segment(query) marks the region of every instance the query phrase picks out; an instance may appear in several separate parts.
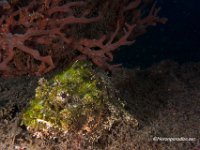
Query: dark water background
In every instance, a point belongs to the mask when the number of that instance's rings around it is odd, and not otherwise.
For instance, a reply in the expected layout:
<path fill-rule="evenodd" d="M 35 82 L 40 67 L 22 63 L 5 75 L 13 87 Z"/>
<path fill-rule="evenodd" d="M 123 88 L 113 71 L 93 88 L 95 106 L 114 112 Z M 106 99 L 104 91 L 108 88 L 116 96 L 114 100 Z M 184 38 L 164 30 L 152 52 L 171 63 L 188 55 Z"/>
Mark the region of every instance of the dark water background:
<path fill-rule="evenodd" d="M 179 63 L 192 62 L 200 62 L 200 0 L 157 0 L 158 4 L 156 4 L 162 7 L 160 12 L 160 16 L 167 17 L 169 21 L 164 25 L 157 25 L 159 26 L 149 28 L 147 33 L 141 36 L 136 39 L 136 43 L 131 46 L 127 46 L 121 47 L 119 51 L 115 53 L 115 58 L 114 63 L 122 63 L 126 67 L 130 68 L 135 67 L 139 67 L 144 68 L 152 65 L 166 59 L 173 60 Z"/>

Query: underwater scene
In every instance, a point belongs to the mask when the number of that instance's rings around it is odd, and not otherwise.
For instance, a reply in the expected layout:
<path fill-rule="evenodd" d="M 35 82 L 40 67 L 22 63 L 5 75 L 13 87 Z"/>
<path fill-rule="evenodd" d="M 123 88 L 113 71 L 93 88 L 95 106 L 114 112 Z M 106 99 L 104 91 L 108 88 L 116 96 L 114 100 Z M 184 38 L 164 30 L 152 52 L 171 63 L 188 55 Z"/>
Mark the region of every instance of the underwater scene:
<path fill-rule="evenodd" d="M 200 150 L 200 27 L 200 0 L 189 1 L 185 0 L 0 0 L 0 150 Z"/>

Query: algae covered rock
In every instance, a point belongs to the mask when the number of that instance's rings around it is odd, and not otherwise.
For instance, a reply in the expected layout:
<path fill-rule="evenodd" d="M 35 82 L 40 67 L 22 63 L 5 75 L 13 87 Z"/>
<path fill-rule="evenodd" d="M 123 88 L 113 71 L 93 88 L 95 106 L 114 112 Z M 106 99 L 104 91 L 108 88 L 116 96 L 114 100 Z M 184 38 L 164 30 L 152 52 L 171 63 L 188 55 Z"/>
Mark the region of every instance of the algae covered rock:
<path fill-rule="evenodd" d="M 73 65 L 64 71 L 59 74 L 55 75 L 52 79 L 48 80 L 41 78 L 38 83 L 39 85 L 36 89 L 35 97 L 31 100 L 29 105 L 21 115 L 22 124 L 26 126 L 29 131 L 38 137 L 55 137 L 55 136 L 67 133 L 89 133 L 93 132 L 98 128 L 99 131 L 107 128 L 110 128 L 115 121 L 125 119 L 133 121 L 136 125 L 136 120 L 132 119 L 123 109 L 123 104 L 121 101 L 112 99 L 112 94 L 108 94 L 108 89 L 109 85 L 107 81 L 105 76 L 99 75 L 95 72 L 91 63 L 84 61 L 76 61 Z"/>

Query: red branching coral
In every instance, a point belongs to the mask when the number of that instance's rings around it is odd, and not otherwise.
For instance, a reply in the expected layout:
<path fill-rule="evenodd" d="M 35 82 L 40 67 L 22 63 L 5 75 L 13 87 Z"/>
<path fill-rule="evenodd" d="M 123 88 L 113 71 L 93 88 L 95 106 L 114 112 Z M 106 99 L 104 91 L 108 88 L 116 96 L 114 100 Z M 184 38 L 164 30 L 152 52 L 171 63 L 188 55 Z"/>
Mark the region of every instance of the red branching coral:
<path fill-rule="evenodd" d="M 111 70 L 118 65 L 112 65 L 108 64 L 113 60 L 113 51 L 123 45 L 128 45 L 132 44 L 137 36 L 143 34 L 148 26 L 154 25 L 157 23 L 164 23 L 167 19 L 158 17 L 159 8 L 156 8 L 154 4 L 147 13 L 148 8 L 146 5 L 146 1 L 138 0 L 81 0 L 77 1 L 71 0 L 15 0 L 5 1 L 0 1 L 0 74 L 31 74 L 40 75 L 49 72 L 57 66 L 63 63 L 69 63 L 73 60 L 80 59 L 88 59 L 98 66 L 105 69 Z"/>

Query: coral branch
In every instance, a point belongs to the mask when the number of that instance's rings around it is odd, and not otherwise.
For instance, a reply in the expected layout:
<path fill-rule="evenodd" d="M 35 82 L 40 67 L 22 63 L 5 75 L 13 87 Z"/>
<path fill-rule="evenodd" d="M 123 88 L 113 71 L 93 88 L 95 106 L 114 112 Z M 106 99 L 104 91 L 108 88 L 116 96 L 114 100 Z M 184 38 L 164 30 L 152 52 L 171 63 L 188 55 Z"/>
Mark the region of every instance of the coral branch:
<path fill-rule="evenodd" d="M 108 42 L 105 43 L 106 39 L 106 36 L 102 36 L 99 40 L 92 39 L 94 40 L 88 39 L 83 39 L 79 41 L 80 42 L 76 44 L 76 49 L 93 61 L 96 65 L 101 67 L 105 69 L 111 70 L 116 67 L 116 65 L 112 66 L 107 63 L 109 60 L 109 62 L 113 60 L 112 51 L 116 50 L 118 48 L 123 45 L 130 45 L 134 43 L 134 41 L 128 41 L 128 38 L 129 36 L 132 32 L 135 26 L 136 25 L 133 25 L 125 24 L 127 29 L 124 28 L 124 32 L 125 34 L 119 39 L 115 42 L 113 41 L 115 40 L 120 28 L 119 25 L 119 23 L 117 23 L 117 27 L 115 31 L 111 36 L 111 37 Z M 93 49 L 97 49 L 98 47 L 98 51 Z"/>
<path fill-rule="evenodd" d="M 100 3 L 98 1 L 91 1 L 87 0 L 71 2 L 72 1 L 50 0 L 34 0 L 30 1 L 20 0 L 12 1 L 8 2 L 4 0 L 0 2 L 0 63 L 0 74 L 8 74 L 13 75 L 26 73 L 31 74 L 40 75 L 48 72 L 55 68 L 56 66 L 67 62 L 68 63 L 76 59 L 88 59 L 90 60 L 99 67 L 107 70 L 111 70 L 120 65 L 110 65 L 110 63 L 113 59 L 113 52 L 121 46 L 124 45 L 130 45 L 134 43 L 136 37 L 144 33 L 148 26 L 154 25 L 157 23 L 165 23 L 166 19 L 157 16 L 160 9 L 154 4 L 147 15 L 144 15 L 144 2 L 140 0 L 134 0 L 130 1 L 124 0 L 109 1 Z"/>

